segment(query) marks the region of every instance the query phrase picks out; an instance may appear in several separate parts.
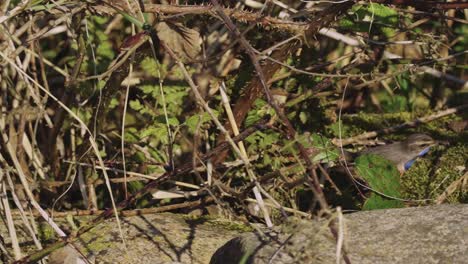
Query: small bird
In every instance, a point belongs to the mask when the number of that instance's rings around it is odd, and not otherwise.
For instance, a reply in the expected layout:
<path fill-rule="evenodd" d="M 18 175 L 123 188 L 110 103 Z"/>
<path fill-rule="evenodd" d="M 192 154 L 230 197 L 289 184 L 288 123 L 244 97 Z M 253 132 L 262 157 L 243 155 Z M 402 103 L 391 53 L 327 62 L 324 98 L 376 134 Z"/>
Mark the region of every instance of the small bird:
<path fill-rule="evenodd" d="M 424 155 L 428 152 L 431 147 L 437 144 L 437 142 L 429 136 L 425 134 L 411 134 L 406 140 L 386 145 L 370 148 L 360 153 L 361 154 L 372 154 L 379 155 L 389 160 L 395 164 L 400 172 L 401 173 L 409 169 L 416 159 Z"/>

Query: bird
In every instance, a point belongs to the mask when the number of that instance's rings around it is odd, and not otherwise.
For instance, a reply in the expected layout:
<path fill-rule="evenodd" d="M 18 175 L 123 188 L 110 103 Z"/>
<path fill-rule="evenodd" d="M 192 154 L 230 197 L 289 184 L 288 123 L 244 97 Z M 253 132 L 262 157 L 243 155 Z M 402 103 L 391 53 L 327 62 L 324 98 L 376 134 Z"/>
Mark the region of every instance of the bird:
<path fill-rule="evenodd" d="M 370 148 L 365 150 L 360 153 L 360 155 L 367 154 L 373 154 L 381 156 L 385 158 L 395 164 L 400 173 L 402 174 L 409 169 L 416 159 L 426 154 L 430 149 L 432 147 L 438 143 L 435 140 L 429 136 L 425 134 L 413 134 L 408 136 L 405 140 L 386 145 Z"/>

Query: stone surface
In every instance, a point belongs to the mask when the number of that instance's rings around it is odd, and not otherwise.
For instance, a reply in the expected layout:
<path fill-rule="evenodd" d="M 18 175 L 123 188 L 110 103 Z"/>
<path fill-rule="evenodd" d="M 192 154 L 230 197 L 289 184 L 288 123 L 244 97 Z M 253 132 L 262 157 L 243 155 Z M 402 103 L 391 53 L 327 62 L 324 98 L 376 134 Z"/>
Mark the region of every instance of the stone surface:
<path fill-rule="evenodd" d="M 328 226 L 328 222 L 297 220 L 291 221 L 273 231 L 265 232 L 266 239 L 256 233 L 246 232 L 247 228 L 241 224 L 225 220 L 209 220 L 201 218 L 194 219 L 186 216 L 171 214 L 150 214 L 141 216 L 126 217 L 121 219 L 123 232 L 126 239 L 126 248 L 123 246 L 115 219 L 109 219 L 82 236 L 74 245 L 94 263 L 209 263 L 213 252 L 218 251 L 210 262 L 214 264 L 239 263 L 243 258 L 251 263 L 329 263 L 336 263 L 336 244 Z M 344 242 L 345 248 L 352 263 L 468 263 L 468 205 L 443 205 L 437 206 L 359 212 L 344 215 Z M 72 260 L 80 256 L 68 247 L 51 256 L 53 263 L 59 264 L 62 255 Z M 31 245 L 31 237 L 23 233 L 23 229 L 19 223 L 17 228 L 22 246 Z M 0 224 L 0 235 L 5 239 L 7 248 L 12 249 L 4 225 Z M 54 238 L 42 226 L 42 241 L 47 240 L 53 242 Z M 77 217 L 74 220 L 77 225 L 93 217 Z M 65 219 L 55 219 L 63 227 L 67 226 Z M 220 247 L 227 242 L 227 246 Z"/>
<path fill-rule="evenodd" d="M 344 215 L 344 243 L 347 255 L 352 263 L 468 263 L 468 205 L 443 205 L 425 207 L 367 211 Z M 238 263 L 243 259 L 249 260 L 244 263 L 336 263 L 336 243 L 326 222 L 296 221 L 274 231 L 266 233 L 266 239 L 254 233 L 247 233 L 228 242 L 216 252 L 211 260 L 211 264 L 222 264 Z"/>
<path fill-rule="evenodd" d="M 111 263 L 164 264 L 173 263 L 208 263 L 213 253 L 227 241 L 244 232 L 252 230 L 237 222 L 191 217 L 183 215 L 165 213 L 163 214 L 150 214 L 121 218 L 122 229 L 125 239 L 126 249 L 123 245 L 115 219 L 108 219 L 80 237 L 74 245 L 80 252 L 86 256 L 91 263 Z M 64 264 L 75 263 L 80 258 L 80 254 L 70 247 L 66 247 L 53 252 L 49 257 L 52 264 Z M 18 232 L 24 256 L 37 250 L 25 245 L 32 245 L 30 236 L 23 232 L 21 221 L 17 219 Z M 45 223 L 39 223 L 43 240 L 54 241 L 53 233 Z M 0 223 L 0 236 L 6 238 L 7 249 L 11 249 L 8 233 L 4 225 Z M 78 225 L 95 217 L 75 217 L 74 222 Z M 69 226 L 64 218 L 55 218 L 56 222 L 63 227 Z"/>
<path fill-rule="evenodd" d="M 241 233 L 234 224 L 220 221 L 208 220 L 202 218 L 194 219 L 187 218 L 182 215 L 168 214 L 157 214 L 124 218 L 122 222 L 122 227 L 126 242 L 126 249 L 122 244 L 115 220 L 109 220 L 85 235 L 80 244 L 91 251 L 96 259 L 96 263 L 171 263 L 175 262 L 186 263 L 208 263 L 213 252 L 225 242 Z"/>
<path fill-rule="evenodd" d="M 86 264 L 86 260 L 81 256 L 79 252 L 69 245 L 66 246 L 55 251 L 51 254 L 49 256 L 48 260 L 48 264 Z M 91 263 L 95 263 L 93 258 L 92 256 L 88 258 L 88 262 Z"/>

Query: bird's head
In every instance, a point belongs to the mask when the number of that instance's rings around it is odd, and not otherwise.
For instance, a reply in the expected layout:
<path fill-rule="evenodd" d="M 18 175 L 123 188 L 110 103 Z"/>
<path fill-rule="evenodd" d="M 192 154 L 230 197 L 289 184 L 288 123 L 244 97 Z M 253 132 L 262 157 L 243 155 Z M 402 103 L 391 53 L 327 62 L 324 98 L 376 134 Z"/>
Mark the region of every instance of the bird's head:
<path fill-rule="evenodd" d="M 425 134 L 411 134 L 403 143 L 407 150 L 409 152 L 416 157 L 422 156 L 428 152 L 430 147 L 434 146 L 437 142 L 429 136 Z"/>

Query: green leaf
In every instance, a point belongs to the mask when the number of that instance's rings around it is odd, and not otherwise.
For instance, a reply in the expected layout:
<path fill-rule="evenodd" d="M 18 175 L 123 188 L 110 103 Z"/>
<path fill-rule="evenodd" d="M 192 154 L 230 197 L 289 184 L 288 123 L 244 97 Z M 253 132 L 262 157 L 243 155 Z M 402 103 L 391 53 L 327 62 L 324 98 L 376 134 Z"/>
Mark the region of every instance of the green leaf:
<path fill-rule="evenodd" d="M 308 118 L 307 119 L 307 114 L 305 112 L 300 112 L 299 117 L 299 118 L 302 123 L 303 124 L 305 124 L 306 123 Z"/>
<path fill-rule="evenodd" d="M 357 5 L 352 8 L 352 15 L 340 19 L 339 23 L 340 27 L 350 30 L 360 32 L 367 32 L 371 28 L 375 28 L 379 30 L 387 36 L 392 36 L 395 32 L 394 27 L 398 25 L 399 16 L 397 11 L 387 6 L 374 3 L 365 6 Z"/>
<path fill-rule="evenodd" d="M 389 98 L 385 98 L 382 102 L 382 106 L 383 110 L 387 113 L 398 113 L 403 112 L 408 110 L 408 101 L 406 97 L 399 95 L 394 95 Z"/>
<path fill-rule="evenodd" d="M 119 100 L 115 98 L 112 98 L 109 104 L 109 109 L 113 109 L 119 105 Z"/>
<path fill-rule="evenodd" d="M 268 108 L 268 104 L 265 100 L 261 99 L 257 99 L 256 101 L 255 99 L 253 110 L 249 111 L 245 120 L 245 124 L 246 126 L 250 126 L 254 124 L 259 121 L 262 117 L 269 113 L 268 110 L 266 112 L 265 109 Z"/>
<path fill-rule="evenodd" d="M 101 57 L 103 57 L 110 60 L 114 58 L 115 56 L 115 54 L 112 45 L 107 39 L 107 36 L 106 39 L 100 40 L 100 42 L 97 48 L 97 55 Z"/>
<path fill-rule="evenodd" d="M 306 148 L 313 148 L 319 152 L 312 158 L 312 163 L 327 163 L 338 160 L 339 155 L 339 151 L 333 143 L 327 138 L 321 135 L 317 134 L 307 135 L 309 134 L 303 134 L 305 135 L 298 136 L 295 141 L 290 141 L 285 144 L 281 151 L 286 151 L 286 153 L 297 153 L 297 149 L 295 145 L 296 140 L 298 142 Z"/>
<path fill-rule="evenodd" d="M 99 16 L 95 15 L 97 16 L 93 16 L 93 21 L 100 25 L 103 25 L 109 22 L 109 18 L 105 16 Z"/>
<path fill-rule="evenodd" d="M 140 65 L 143 70 L 150 75 L 155 78 L 159 77 L 158 70 L 160 70 L 162 75 L 164 76 L 165 69 L 164 71 L 163 67 L 164 66 L 158 63 L 157 63 L 155 59 L 150 57 L 146 57 L 141 61 Z"/>
<path fill-rule="evenodd" d="M 410 77 L 408 73 L 404 73 L 404 74 L 397 75 L 397 79 L 399 86 L 400 89 L 405 92 L 409 91 L 410 88 L 411 90 L 410 83 L 409 79 Z"/>
<path fill-rule="evenodd" d="M 347 18 L 344 18 L 339 20 L 339 26 L 343 28 L 351 29 L 355 24 L 351 19 Z"/>
<path fill-rule="evenodd" d="M 201 125 L 209 121 L 211 119 L 209 114 L 206 112 L 204 112 L 201 116 L 198 114 L 191 116 L 187 119 L 186 118 L 185 124 L 188 128 L 189 132 L 193 134 L 195 132 L 197 125 L 200 120 L 200 118 L 202 123 Z"/>
<path fill-rule="evenodd" d="M 398 22 L 398 15 L 397 11 L 387 6 L 381 4 L 375 3 L 371 3 L 368 7 L 368 12 L 373 13 L 375 17 L 376 16 L 383 18 L 385 18 L 385 21 L 392 24 L 392 25 L 396 25 Z"/>
<path fill-rule="evenodd" d="M 319 153 L 311 160 L 315 163 L 319 162 L 322 163 L 327 163 L 338 160 L 339 156 L 339 150 L 331 141 L 331 140 L 321 135 L 317 134 L 312 134 L 312 142 L 314 147 L 319 150 Z"/>
<path fill-rule="evenodd" d="M 140 85 L 142 86 L 138 86 L 138 87 L 143 93 L 147 95 L 151 95 L 151 97 L 156 98 L 158 96 L 159 92 L 159 87 L 154 85 Z"/>
<path fill-rule="evenodd" d="M 139 100 L 131 100 L 129 103 L 130 108 L 136 111 L 140 111 L 144 106 L 141 104 Z"/>
<path fill-rule="evenodd" d="M 125 142 L 130 143 L 135 143 L 140 141 L 140 138 L 138 136 L 138 131 L 137 129 L 133 127 L 130 127 L 125 129 L 125 134 L 124 136 Z"/>
<path fill-rule="evenodd" d="M 380 156 L 371 154 L 366 154 L 358 157 L 355 161 L 357 174 L 367 182 L 370 188 L 374 191 L 367 201 L 365 203 L 363 209 L 367 210 L 399 207 L 403 207 L 404 205 L 401 201 L 392 199 L 382 196 L 378 193 L 384 194 L 385 196 L 401 198 L 400 174 L 393 163 Z"/>
<path fill-rule="evenodd" d="M 342 122 L 342 120 L 338 120 L 340 121 L 335 122 L 330 125 L 329 124 L 329 129 L 335 137 L 339 137 L 341 133 L 341 137 L 344 138 L 350 136 L 351 132 L 349 125 L 346 125 L 348 124 Z"/>
<path fill-rule="evenodd" d="M 265 149 L 269 148 L 271 146 L 278 141 L 278 134 L 276 133 L 272 133 L 268 134 L 264 134 L 259 143 L 260 148 Z"/>
<path fill-rule="evenodd" d="M 272 162 L 270 155 L 264 155 L 263 158 L 263 164 L 266 165 L 270 165 Z"/>
<path fill-rule="evenodd" d="M 168 120 L 169 125 L 172 126 L 178 126 L 180 123 L 178 119 L 174 117 L 169 117 Z"/>
<path fill-rule="evenodd" d="M 157 124 L 154 126 L 152 126 L 142 130 L 140 134 L 141 139 L 142 138 L 149 137 L 156 139 L 158 141 L 164 143 L 162 144 L 167 144 L 168 142 L 168 132 L 167 127 L 163 124 Z"/>
<path fill-rule="evenodd" d="M 403 203 L 399 200 L 395 200 L 387 199 L 377 194 L 373 193 L 369 197 L 364 204 L 362 209 L 365 210 L 387 209 L 390 208 L 399 208 L 403 207 Z"/>

